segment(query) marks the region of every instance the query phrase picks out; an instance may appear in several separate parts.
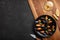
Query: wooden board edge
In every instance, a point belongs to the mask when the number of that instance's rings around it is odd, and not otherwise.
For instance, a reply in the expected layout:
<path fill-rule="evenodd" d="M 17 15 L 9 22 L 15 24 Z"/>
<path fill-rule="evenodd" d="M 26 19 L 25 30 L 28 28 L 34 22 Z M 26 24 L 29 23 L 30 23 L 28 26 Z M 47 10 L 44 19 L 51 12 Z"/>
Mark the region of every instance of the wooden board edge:
<path fill-rule="evenodd" d="M 33 4 L 32 0 L 28 0 L 28 2 L 30 6 L 32 13 L 34 17 L 34 19 L 37 19 L 38 17 L 37 13 Z"/>

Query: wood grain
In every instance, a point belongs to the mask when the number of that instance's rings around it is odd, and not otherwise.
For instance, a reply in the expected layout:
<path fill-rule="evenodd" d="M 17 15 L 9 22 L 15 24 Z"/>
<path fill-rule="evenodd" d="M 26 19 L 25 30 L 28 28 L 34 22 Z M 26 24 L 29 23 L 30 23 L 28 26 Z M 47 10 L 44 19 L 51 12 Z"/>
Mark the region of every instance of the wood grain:
<path fill-rule="evenodd" d="M 28 0 L 28 2 L 32 11 L 34 17 L 36 20 L 39 16 L 44 14 L 44 12 L 43 8 L 44 2 L 48 1 L 46 0 Z M 59 20 L 55 22 L 57 22 L 57 29 L 53 36 L 52 36 L 49 38 L 45 38 L 42 40 L 60 40 L 60 31 L 59 33 L 60 24 L 59 26 L 60 22 L 59 19 L 60 21 L 60 15 L 59 18 L 58 16 Z M 55 12 L 55 11 L 57 7 L 60 11 L 60 7 L 59 9 L 60 5 L 59 7 L 60 3 L 59 5 L 60 1 L 58 0 L 51 0 L 54 2 L 54 6 L 53 10 L 45 14 L 48 15 L 52 16 Z"/>

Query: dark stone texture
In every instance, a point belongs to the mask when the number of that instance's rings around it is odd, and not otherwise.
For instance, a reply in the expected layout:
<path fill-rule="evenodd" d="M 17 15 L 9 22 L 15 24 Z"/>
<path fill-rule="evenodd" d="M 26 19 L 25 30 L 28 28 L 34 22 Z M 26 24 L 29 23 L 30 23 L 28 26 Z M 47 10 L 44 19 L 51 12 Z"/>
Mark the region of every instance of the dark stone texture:
<path fill-rule="evenodd" d="M 32 31 L 32 27 L 34 19 L 31 11 L 28 4 L 27 0 L 0 0 L 0 40 L 33 40 L 33 38 L 28 34 L 33 33 Z"/>

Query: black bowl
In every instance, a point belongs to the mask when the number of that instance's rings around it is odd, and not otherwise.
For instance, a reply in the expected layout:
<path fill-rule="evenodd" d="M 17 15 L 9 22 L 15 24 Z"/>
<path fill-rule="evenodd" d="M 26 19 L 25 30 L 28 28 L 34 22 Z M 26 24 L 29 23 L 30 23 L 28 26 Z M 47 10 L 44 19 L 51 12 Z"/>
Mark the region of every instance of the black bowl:
<path fill-rule="evenodd" d="M 35 20 L 33 27 L 33 30 L 36 36 L 39 37 L 45 38 L 48 37 L 52 36 L 55 32 L 56 30 L 56 21 L 53 19 L 54 18 L 48 15 L 43 15 L 39 17 Z M 40 29 L 39 30 L 39 28 L 40 28 Z"/>

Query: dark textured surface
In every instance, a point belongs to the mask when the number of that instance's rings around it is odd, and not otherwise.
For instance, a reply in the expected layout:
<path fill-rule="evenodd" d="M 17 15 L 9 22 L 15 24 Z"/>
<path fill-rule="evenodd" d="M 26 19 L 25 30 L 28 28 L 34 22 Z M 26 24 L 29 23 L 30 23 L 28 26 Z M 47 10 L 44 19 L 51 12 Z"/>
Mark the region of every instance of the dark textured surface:
<path fill-rule="evenodd" d="M 27 0 L 0 0 L 0 40 L 33 40 L 32 36 L 31 38 L 29 34 L 32 33 L 32 24 L 34 20 L 30 9 L 28 5 L 28 4 Z"/>

